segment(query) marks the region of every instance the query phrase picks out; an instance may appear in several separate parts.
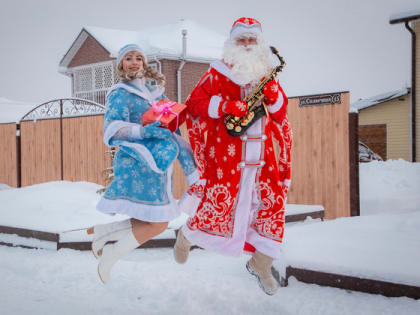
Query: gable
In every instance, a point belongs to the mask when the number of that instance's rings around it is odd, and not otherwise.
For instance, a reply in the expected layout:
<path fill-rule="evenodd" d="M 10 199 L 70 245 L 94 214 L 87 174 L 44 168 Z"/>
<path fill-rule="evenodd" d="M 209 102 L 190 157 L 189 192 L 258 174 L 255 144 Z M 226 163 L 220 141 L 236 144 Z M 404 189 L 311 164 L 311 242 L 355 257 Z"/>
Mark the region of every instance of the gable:
<path fill-rule="evenodd" d="M 95 39 L 89 34 L 83 43 L 69 63 L 68 68 L 80 66 L 95 63 L 113 60 L 114 58 L 110 58 L 110 53 Z"/>

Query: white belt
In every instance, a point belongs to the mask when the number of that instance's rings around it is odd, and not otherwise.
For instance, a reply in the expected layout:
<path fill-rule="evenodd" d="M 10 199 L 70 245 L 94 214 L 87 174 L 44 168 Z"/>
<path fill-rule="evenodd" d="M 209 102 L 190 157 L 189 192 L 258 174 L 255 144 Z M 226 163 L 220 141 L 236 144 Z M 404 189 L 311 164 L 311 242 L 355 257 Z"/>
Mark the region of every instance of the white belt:
<path fill-rule="evenodd" d="M 268 137 L 264 134 L 260 136 L 253 136 L 243 135 L 240 137 L 242 141 L 248 141 L 261 142 L 266 140 L 267 138 Z"/>
<path fill-rule="evenodd" d="M 261 160 L 257 161 L 242 161 L 238 164 L 240 168 L 251 167 L 255 167 L 259 168 L 263 167 L 266 163 L 264 160 Z"/>

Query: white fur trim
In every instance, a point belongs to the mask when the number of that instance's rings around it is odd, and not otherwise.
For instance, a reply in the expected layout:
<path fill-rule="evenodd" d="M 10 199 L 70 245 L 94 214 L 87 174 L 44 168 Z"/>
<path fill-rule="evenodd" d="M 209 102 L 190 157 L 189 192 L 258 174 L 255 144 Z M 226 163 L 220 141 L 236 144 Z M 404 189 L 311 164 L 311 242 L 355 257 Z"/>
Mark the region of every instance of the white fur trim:
<path fill-rule="evenodd" d="M 141 126 L 136 124 L 136 125 L 131 128 L 131 137 L 134 139 L 140 139 L 142 138 L 141 131 L 142 126 L 141 128 Z"/>
<path fill-rule="evenodd" d="M 139 90 L 126 84 L 122 83 L 118 83 L 114 85 L 113 85 L 107 93 L 107 97 L 113 91 L 119 88 L 122 88 L 126 90 L 131 93 L 135 94 L 141 97 L 147 101 L 151 104 L 159 97 L 163 94 L 165 90 L 164 88 L 159 86 L 155 90 L 151 92 L 147 90 L 148 89 L 144 85 L 144 89 L 148 91 L 147 92 Z"/>
<path fill-rule="evenodd" d="M 195 183 L 200 179 L 200 174 L 198 170 L 199 169 L 195 169 L 192 173 L 186 176 L 186 179 L 189 186 L 190 186 Z"/>
<path fill-rule="evenodd" d="M 154 159 L 152 155 L 148 149 L 143 145 L 137 143 L 133 143 L 128 141 L 122 141 L 122 145 L 129 147 L 135 150 L 138 154 L 142 156 L 142 157 L 153 171 L 160 174 L 165 173 L 158 168 Z M 114 121 L 109 124 L 104 133 L 104 143 L 108 146 L 110 146 L 110 141 L 117 131 L 124 127 L 136 125 L 137 127 L 137 124 L 121 121 Z"/>
<path fill-rule="evenodd" d="M 282 108 L 284 101 L 283 95 L 279 90 L 278 98 L 276 102 L 274 104 L 266 106 L 268 111 L 273 114 L 280 110 Z"/>
<path fill-rule="evenodd" d="M 143 145 L 126 141 L 123 141 L 121 144 L 127 147 L 129 147 L 136 151 L 138 154 L 142 156 L 142 157 L 153 171 L 160 174 L 164 173 L 164 171 L 160 170 L 157 166 L 153 156 L 152 155 L 148 149 Z"/>
<path fill-rule="evenodd" d="M 179 210 L 185 213 L 190 217 L 194 216 L 198 207 L 201 202 L 201 198 L 199 198 L 194 194 L 190 194 L 186 191 L 183 196 L 181 198 L 178 203 L 178 206 Z"/>
<path fill-rule="evenodd" d="M 220 118 L 218 111 L 219 111 L 219 106 L 221 106 L 220 102 L 223 100 L 220 96 L 215 95 L 211 97 L 210 102 L 208 108 L 208 113 L 211 118 Z"/>
<path fill-rule="evenodd" d="M 241 23 L 237 23 L 231 30 L 230 35 L 230 39 L 234 40 L 241 36 L 249 35 L 250 36 L 254 35 L 256 37 L 262 34 L 262 30 L 260 25 L 257 24 L 249 25 Z"/>
<path fill-rule="evenodd" d="M 112 215 L 117 214 L 115 213 L 128 215 L 129 217 L 148 222 L 167 222 L 174 219 L 180 215 L 180 211 L 178 207 L 178 203 L 174 198 L 172 194 L 172 185 L 171 181 L 172 179 L 173 165 L 168 168 L 167 183 L 167 192 L 169 199 L 169 203 L 165 205 L 154 206 L 149 204 L 136 203 L 125 199 L 114 199 L 101 198 L 96 208 L 101 212 Z"/>

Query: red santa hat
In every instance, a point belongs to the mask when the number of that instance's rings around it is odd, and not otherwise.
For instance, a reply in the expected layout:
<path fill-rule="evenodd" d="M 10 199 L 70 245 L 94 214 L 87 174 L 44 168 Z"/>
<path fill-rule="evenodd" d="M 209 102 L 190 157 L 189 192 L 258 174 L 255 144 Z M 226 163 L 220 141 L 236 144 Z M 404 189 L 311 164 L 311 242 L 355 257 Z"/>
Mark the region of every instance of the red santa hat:
<path fill-rule="evenodd" d="M 242 36 L 253 36 L 257 37 L 257 36 L 262 34 L 262 32 L 261 23 L 257 20 L 253 18 L 242 17 L 238 19 L 233 23 L 232 28 L 230 32 L 230 40 L 234 40 Z"/>

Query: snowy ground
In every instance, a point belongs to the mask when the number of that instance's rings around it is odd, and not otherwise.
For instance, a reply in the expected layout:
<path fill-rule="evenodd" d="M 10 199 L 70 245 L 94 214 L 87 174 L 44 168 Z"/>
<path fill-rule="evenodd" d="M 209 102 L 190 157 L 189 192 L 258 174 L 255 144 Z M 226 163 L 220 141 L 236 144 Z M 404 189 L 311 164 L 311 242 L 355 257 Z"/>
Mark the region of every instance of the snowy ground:
<path fill-rule="evenodd" d="M 391 298 L 305 284 L 290 278 L 288 287 L 282 289 L 273 297 L 266 296 L 245 269 L 246 255 L 239 258 L 226 257 L 202 250 L 194 250 L 186 265 L 178 265 L 173 261 L 171 249 L 137 250 L 118 262 L 113 271 L 110 283 L 106 285 L 101 284 L 96 273 L 97 262 L 90 252 L 82 252 L 70 250 L 35 250 L 0 246 L 0 314 L 237 314 L 299 314 L 324 315 L 335 314 L 420 314 L 420 301 L 406 298 Z M 360 164 L 361 218 L 344 218 L 322 222 L 313 219 L 303 223 L 286 225 L 285 259 L 301 266 L 309 262 L 312 269 L 337 268 L 342 272 L 353 275 L 369 275 L 377 278 L 416 285 L 420 285 L 420 235 L 420 163 L 409 163 L 402 161 Z M 22 189 L 9 189 L 4 185 L 0 185 L 0 226 L 18 222 L 24 227 L 31 224 L 51 228 L 52 221 L 58 230 L 72 226 L 88 226 L 92 220 L 97 220 L 96 214 L 86 215 L 77 211 L 83 206 L 93 208 L 98 197 L 95 193 L 96 185 L 85 183 L 78 183 L 74 186 L 68 183 L 66 196 L 56 192 L 51 186 L 45 193 L 42 184 Z M 31 207 L 33 215 L 18 216 L 19 209 Z M 345 256 L 348 249 L 356 251 L 360 256 Z M 179 225 L 181 218 L 171 224 L 172 228 Z M 56 217 L 46 209 L 57 209 Z M 311 252 L 317 245 L 322 251 Z M 65 215 L 63 211 L 73 213 Z"/>
<path fill-rule="evenodd" d="M 420 301 L 404 298 L 391 298 L 305 284 L 291 279 L 288 287 L 279 289 L 276 295 L 271 297 L 264 294 L 259 288 L 255 280 L 245 269 L 246 256 L 239 258 L 232 258 L 216 255 L 206 251 L 194 250 L 186 265 L 178 265 L 173 261 L 171 249 L 137 250 L 119 262 L 113 270 L 111 281 L 106 285 L 101 284 L 96 273 L 96 261 L 91 253 L 68 250 L 55 251 L 0 247 L 0 296 L 1 314 L 202 314 L 281 314 L 335 315 L 390 314 L 419 315 Z"/>

